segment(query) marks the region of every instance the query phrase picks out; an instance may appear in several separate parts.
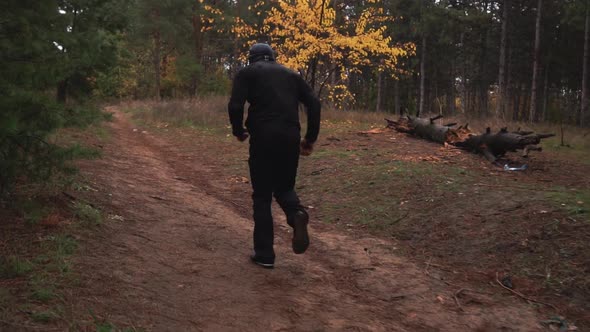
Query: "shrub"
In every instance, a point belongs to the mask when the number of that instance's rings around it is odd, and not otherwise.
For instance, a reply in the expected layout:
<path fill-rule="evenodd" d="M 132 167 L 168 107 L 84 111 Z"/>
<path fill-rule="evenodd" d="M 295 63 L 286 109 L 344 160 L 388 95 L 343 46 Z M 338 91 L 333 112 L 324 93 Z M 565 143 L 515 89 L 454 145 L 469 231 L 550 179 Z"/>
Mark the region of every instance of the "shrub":
<path fill-rule="evenodd" d="M 81 202 L 75 202 L 73 208 L 74 215 L 79 219 L 82 223 L 90 225 L 98 225 L 102 223 L 103 219 L 102 213 L 98 210 L 88 204 Z"/>

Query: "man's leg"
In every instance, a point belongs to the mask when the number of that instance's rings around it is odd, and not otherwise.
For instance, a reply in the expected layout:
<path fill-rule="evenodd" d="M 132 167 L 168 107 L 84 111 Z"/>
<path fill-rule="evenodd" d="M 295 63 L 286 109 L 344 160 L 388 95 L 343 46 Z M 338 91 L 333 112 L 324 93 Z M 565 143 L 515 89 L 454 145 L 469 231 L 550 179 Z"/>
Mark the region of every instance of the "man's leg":
<path fill-rule="evenodd" d="M 249 162 L 251 181 L 253 192 L 252 196 L 253 200 L 253 216 L 255 224 L 254 229 L 254 247 L 255 255 L 263 261 L 271 264 L 274 263 L 275 256 L 273 248 L 274 237 L 273 228 L 273 220 L 271 211 L 272 195 L 272 179 L 270 176 L 271 167 L 270 159 L 265 155 L 263 147 L 252 144 L 250 148 L 250 157 Z"/>
<path fill-rule="evenodd" d="M 272 197 L 270 192 L 264 193 L 255 192 L 252 196 L 253 198 L 253 211 L 254 209 L 253 217 L 255 222 L 254 229 L 254 234 L 253 238 L 255 255 L 269 261 L 269 263 L 274 263 L 275 256 L 273 247 L 274 239 L 273 220 L 271 212 L 271 205 Z"/>
<path fill-rule="evenodd" d="M 274 171 L 273 177 L 274 187 L 274 196 L 286 215 L 288 224 L 294 229 L 293 246 L 294 252 L 298 254 L 305 252 L 309 244 L 309 239 L 307 231 L 308 215 L 304 208 L 301 204 L 298 196 L 294 189 L 295 185 L 299 158 L 299 136 L 294 136 L 285 144 L 284 148 L 275 160 L 277 166 Z"/>
<path fill-rule="evenodd" d="M 291 135 L 291 137 L 284 142 L 280 150 L 275 155 L 275 166 L 273 169 L 273 190 L 275 198 L 285 213 L 290 224 L 289 217 L 293 216 L 296 212 L 301 211 L 305 212 L 304 208 L 301 204 L 298 196 L 294 189 L 296 180 L 299 158 L 299 142 L 300 140 L 298 135 Z"/>

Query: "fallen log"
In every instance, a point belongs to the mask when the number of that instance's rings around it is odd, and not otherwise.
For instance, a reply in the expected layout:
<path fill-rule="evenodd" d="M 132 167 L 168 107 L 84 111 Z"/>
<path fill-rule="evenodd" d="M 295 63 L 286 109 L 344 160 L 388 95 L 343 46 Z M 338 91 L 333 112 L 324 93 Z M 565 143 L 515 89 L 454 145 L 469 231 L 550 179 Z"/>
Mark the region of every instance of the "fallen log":
<path fill-rule="evenodd" d="M 502 157 L 508 152 L 515 152 L 519 150 L 523 150 L 523 157 L 528 157 L 529 151 L 540 151 L 543 149 L 537 146 L 543 139 L 555 136 L 554 134 L 535 134 L 531 131 L 523 131 L 519 128 L 514 132 L 509 132 L 507 127 L 503 128 L 498 133 L 492 133 L 489 127 L 484 134 L 476 134 L 471 131 L 468 124 L 464 126 L 460 126 L 456 129 L 452 128 L 457 123 L 451 123 L 447 125 L 438 125 L 433 122 L 443 116 L 439 116 L 431 118 L 420 118 L 409 116 L 402 117 L 397 121 L 386 119 L 387 123 L 387 127 L 405 133 L 443 144 L 448 144 L 477 153 L 483 154 L 486 158 L 492 162 L 496 162 L 498 158 Z"/>
<path fill-rule="evenodd" d="M 508 132 L 507 128 L 502 128 L 498 133 L 492 134 L 490 128 L 487 128 L 486 133 L 479 135 L 471 135 L 464 141 L 455 142 L 453 145 L 475 152 L 483 154 L 486 158 L 492 162 L 503 156 L 508 152 L 515 152 L 518 150 L 523 150 L 523 156 L 528 156 L 528 152 L 534 150 L 539 151 L 543 148 L 535 146 L 543 139 L 554 136 L 553 134 L 534 134 L 530 133 L 523 135 L 513 132 Z"/>
<path fill-rule="evenodd" d="M 385 118 L 385 120 L 387 123 L 387 128 L 395 129 L 396 131 L 406 133 L 410 133 L 412 132 L 412 128 L 410 128 L 409 119 L 406 117 L 400 117 L 400 119 L 396 121 Z"/>
<path fill-rule="evenodd" d="M 410 121 L 410 124 L 414 131 L 416 135 L 425 139 L 429 140 L 443 144 L 447 141 L 447 136 L 450 132 L 450 127 L 447 127 L 440 125 L 435 124 L 434 121 L 440 117 L 440 116 L 428 119 L 409 117 Z"/>
<path fill-rule="evenodd" d="M 443 144 L 443 143 L 447 143 L 457 137 L 456 131 L 451 128 L 457 124 L 455 123 L 451 123 L 447 125 L 439 125 L 434 123 L 434 121 L 442 117 L 441 115 L 428 119 L 409 116 L 403 117 L 396 121 L 385 119 L 388 123 L 387 127 L 394 129 L 397 131 L 415 135 L 422 138 Z M 461 128 L 456 129 L 461 131 Z"/>

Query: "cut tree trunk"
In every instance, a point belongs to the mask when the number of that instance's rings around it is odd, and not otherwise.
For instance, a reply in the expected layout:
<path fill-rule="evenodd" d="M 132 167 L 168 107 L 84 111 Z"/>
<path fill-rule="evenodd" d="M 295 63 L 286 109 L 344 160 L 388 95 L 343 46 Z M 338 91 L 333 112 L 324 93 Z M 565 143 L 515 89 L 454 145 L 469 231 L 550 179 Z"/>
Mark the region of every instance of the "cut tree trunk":
<path fill-rule="evenodd" d="M 415 135 L 425 139 L 440 143 L 444 143 L 447 139 L 447 135 L 449 132 L 449 127 L 438 125 L 433 122 L 437 119 L 441 117 L 440 116 L 428 119 L 413 117 L 408 117 L 411 126 Z"/>
<path fill-rule="evenodd" d="M 519 150 L 523 150 L 523 156 L 527 158 L 529 151 L 541 151 L 541 147 L 536 146 L 544 139 L 555 136 L 554 134 L 533 134 L 535 132 L 518 130 L 510 133 L 506 128 L 502 128 L 498 133 L 492 133 L 488 127 L 485 134 L 475 134 L 469 129 L 469 125 L 461 126 L 455 129 L 456 123 L 441 125 L 436 124 L 433 122 L 443 116 L 439 116 L 432 118 L 418 118 L 410 116 L 405 116 L 396 121 L 386 119 L 388 128 L 396 129 L 396 131 L 405 133 L 443 144 L 449 144 L 470 151 L 482 154 L 492 162 L 496 162 L 498 158 L 502 157 L 508 152 L 515 152 Z"/>
<path fill-rule="evenodd" d="M 484 154 L 489 161 L 494 162 L 499 158 L 503 156 L 508 152 L 515 152 L 518 150 L 523 150 L 523 157 L 528 156 L 528 152 L 534 150 L 541 151 L 541 147 L 535 146 L 540 143 L 542 139 L 555 136 L 554 134 L 535 134 L 521 135 L 520 132 L 508 132 L 507 128 L 503 128 L 497 133 L 492 133 L 489 127 L 485 133 L 480 135 L 472 135 L 465 141 L 454 143 L 455 146 L 479 153 Z"/>

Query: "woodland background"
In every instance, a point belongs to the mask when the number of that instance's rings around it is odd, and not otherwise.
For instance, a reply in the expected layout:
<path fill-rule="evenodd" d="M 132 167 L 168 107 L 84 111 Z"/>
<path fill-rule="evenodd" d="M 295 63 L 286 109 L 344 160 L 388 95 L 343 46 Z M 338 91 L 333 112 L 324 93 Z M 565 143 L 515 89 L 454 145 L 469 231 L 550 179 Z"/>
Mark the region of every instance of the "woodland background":
<path fill-rule="evenodd" d="M 275 311 L 267 319 L 282 317 L 299 321 L 299 312 L 313 311 L 308 326 L 324 326 L 315 313 L 336 313 L 355 324 L 381 322 L 409 330 L 455 330 L 471 317 L 492 323 L 485 328 L 518 330 L 520 325 L 501 325 L 525 319 L 522 308 L 534 308 L 538 316 L 527 318 L 563 330 L 590 328 L 590 207 L 590 115 L 588 111 L 588 65 L 590 25 L 590 0 L 271 0 L 5 0 L 0 15 L 0 301 L 0 330 L 58 330 L 137 331 L 156 322 L 182 330 L 195 329 L 194 316 L 217 325 L 224 310 L 247 330 L 249 321 L 264 321 L 250 313 L 253 291 L 226 291 L 241 285 L 267 285 L 273 294 L 287 290 L 309 295 L 303 308 L 280 296 L 264 303 Z M 323 101 L 321 136 L 313 155 L 301 160 L 297 189 L 313 215 L 316 239 L 315 253 L 302 260 L 281 260 L 286 283 L 269 284 L 267 276 L 241 272 L 242 264 L 219 264 L 221 260 L 237 258 L 236 249 L 249 234 L 247 223 L 235 222 L 235 216 L 250 219 L 251 190 L 246 161 L 248 145 L 235 142 L 226 116 L 232 78 L 245 65 L 248 48 L 255 42 L 268 42 L 278 52 L 278 61 L 303 75 Z M 384 118 L 396 120 L 401 113 L 433 118 L 442 115 L 436 126 L 456 122 L 466 131 L 468 122 L 474 133 L 507 134 L 529 132 L 558 135 L 544 140 L 529 158 L 510 153 L 499 164 L 449 146 L 415 139 L 385 127 Z M 396 262 L 406 258 L 417 264 L 417 274 Z M 206 288 L 175 288 L 187 284 L 186 276 Z M 342 251 L 341 234 L 355 235 Z M 219 202 L 215 214 L 202 194 Z M 197 270 L 182 260 L 189 257 L 202 264 Z M 386 262 L 365 269 L 366 259 Z M 409 323 L 404 317 L 415 317 L 417 307 L 424 316 Z M 388 249 L 367 250 L 377 240 Z M 284 287 L 300 280 L 305 288 Z M 528 166 L 515 171 L 498 166 Z M 428 293 L 398 293 L 407 288 Z M 212 309 L 203 318 L 199 308 Z M 511 284 L 520 295 L 504 288 Z M 276 229 L 287 240 L 285 229 Z M 194 307 L 195 299 L 207 301 Z"/>
<path fill-rule="evenodd" d="M 5 193 L 19 177 L 47 177 L 55 165 L 82 152 L 74 147 L 57 147 L 46 139 L 57 127 L 86 125 L 102 117 L 96 103 L 109 100 L 195 98 L 229 94 L 232 76 L 246 64 L 245 55 L 253 42 L 269 42 L 278 52 L 278 61 L 300 72 L 320 95 L 326 107 L 344 111 L 354 110 L 417 114 L 425 113 L 534 122 L 546 121 L 588 126 L 587 73 L 590 5 L 584 0 L 413 1 L 407 0 L 368 0 L 364 1 L 326 0 L 259 1 L 249 0 L 80 0 L 19 1 L 10 0 L 0 17 L 0 80 L 2 112 L 0 116 L 0 185 Z"/>

